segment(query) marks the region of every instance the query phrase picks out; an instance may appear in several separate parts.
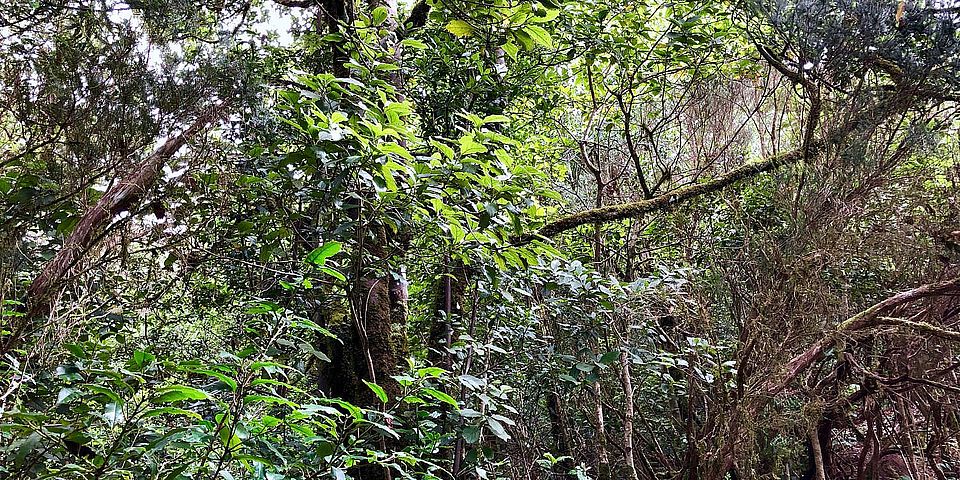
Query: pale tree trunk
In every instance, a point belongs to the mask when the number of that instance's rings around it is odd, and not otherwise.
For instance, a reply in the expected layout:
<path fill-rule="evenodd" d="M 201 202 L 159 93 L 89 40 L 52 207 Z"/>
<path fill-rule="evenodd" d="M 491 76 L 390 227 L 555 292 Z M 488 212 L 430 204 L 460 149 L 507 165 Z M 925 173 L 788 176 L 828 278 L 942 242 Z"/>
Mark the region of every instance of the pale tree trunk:
<path fill-rule="evenodd" d="M 814 423 L 808 430 L 808 435 L 813 463 L 813 470 L 814 480 L 826 480 L 825 470 L 824 466 L 822 446 L 820 440 L 818 429 Z"/>
<path fill-rule="evenodd" d="M 621 383 L 624 394 L 624 425 L 623 440 L 624 460 L 630 480 L 638 480 L 638 476 L 634 459 L 634 447 L 633 436 L 634 418 L 635 414 L 634 409 L 634 400 L 630 367 L 630 358 L 627 346 L 628 342 L 621 350 L 620 364 L 621 370 Z"/>
<path fill-rule="evenodd" d="M 593 413 L 596 432 L 596 453 L 599 465 L 598 478 L 602 480 L 610 477 L 609 457 L 606 444 L 606 432 L 603 405 L 603 399 L 600 378 L 591 386 L 594 397 L 594 409 Z M 582 160 L 594 176 L 597 191 L 596 192 L 594 208 L 602 208 L 604 201 L 604 185 L 602 171 L 599 164 L 599 159 L 595 162 L 591 162 L 585 145 L 581 142 L 580 149 Z M 593 245 L 593 254 L 594 268 L 601 274 L 605 273 L 603 256 L 604 252 L 602 237 L 602 224 L 596 222 L 594 226 Z M 598 348 L 594 343 L 593 353 L 598 354 Z M 591 84 L 591 94 L 593 94 L 592 83 Z"/>
<path fill-rule="evenodd" d="M 594 414 L 597 432 L 597 453 L 599 466 L 598 477 L 601 480 L 610 478 L 609 456 L 607 451 L 606 442 L 606 431 L 603 407 L 602 398 L 602 389 L 599 380 L 593 383 L 592 388 L 595 400 L 594 405 Z"/>

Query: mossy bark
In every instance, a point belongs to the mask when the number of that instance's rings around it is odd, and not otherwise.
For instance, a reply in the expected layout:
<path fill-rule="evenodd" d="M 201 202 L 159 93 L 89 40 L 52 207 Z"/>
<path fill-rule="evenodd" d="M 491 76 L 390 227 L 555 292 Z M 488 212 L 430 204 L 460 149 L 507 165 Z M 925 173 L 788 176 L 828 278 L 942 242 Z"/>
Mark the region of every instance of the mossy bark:
<path fill-rule="evenodd" d="M 11 323 L 5 327 L 11 332 L 0 349 L 0 353 L 6 353 L 17 347 L 22 337 L 32 329 L 36 320 L 48 311 L 50 301 L 62 287 L 69 273 L 100 240 L 100 234 L 116 215 L 124 211 L 133 211 L 153 187 L 162 167 L 189 141 L 203 132 L 224 115 L 230 103 L 222 102 L 201 112 L 190 126 L 181 133 L 170 138 L 139 164 L 130 170 L 117 182 L 91 207 L 84 212 L 56 255 L 47 263 L 31 284 L 26 297 L 24 315 L 11 317 Z"/>
<path fill-rule="evenodd" d="M 563 217 L 542 227 L 533 235 L 522 237 L 515 243 L 527 243 L 538 237 L 552 237 L 580 226 L 635 218 L 651 212 L 669 210 L 688 200 L 717 191 L 740 181 L 800 160 L 804 155 L 804 149 L 796 149 L 781 155 L 777 155 L 762 161 L 748 163 L 732 170 L 726 174 L 709 181 L 676 189 L 672 192 L 649 199 L 623 204 L 609 205 L 580 212 Z M 815 153 L 822 150 L 825 145 L 824 140 L 812 141 L 808 151 Z"/>

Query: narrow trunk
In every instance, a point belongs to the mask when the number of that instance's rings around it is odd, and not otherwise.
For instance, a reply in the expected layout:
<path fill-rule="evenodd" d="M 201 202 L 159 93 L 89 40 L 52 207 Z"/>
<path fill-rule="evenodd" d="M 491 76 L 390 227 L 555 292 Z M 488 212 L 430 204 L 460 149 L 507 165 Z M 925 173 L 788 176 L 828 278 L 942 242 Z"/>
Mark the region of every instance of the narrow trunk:
<path fill-rule="evenodd" d="M 624 426 L 623 439 L 624 461 L 627 471 L 629 480 L 638 480 L 638 476 L 634 459 L 633 426 L 634 420 L 634 400 L 630 367 L 630 360 L 629 353 L 624 346 L 620 357 L 621 375 L 621 383 L 624 394 Z"/>
<path fill-rule="evenodd" d="M 568 457 L 562 461 L 558 462 L 555 468 L 554 478 L 569 479 L 575 478 L 569 473 L 573 466 L 571 444 L 567 431 L 565 413 L 562 408 L 562 404 L 559 396 L 556 391 L 552 391 L 547 394 L 547 404 L 548 412 L 551 428 L 551 432 L 554 442 L 554 447 L 557 453 L 557 457 Z"/>
<path fill-rule="evenodd" d="M 818 428 L 811 426 L 808 431 L 808 435 L 810 447 L 810 454 L 812 458 L 813 472 L 812 478 L 815 480 L 826 480 L 824 465 L 824 458 Z"/>
<path fill-rule="evenodd" d="M 432 364 L 448 370 L 452 369 L 452 359 L 448 351 L 456 337 L 455 325 L 462 314 L 467 280 L 466 267 L 458 260 L 455 264 L 445 267 L 444 273 L 437 278 L 436 282 L 433 309 L 433 322 L 431 326 L 428 359 Z"/>
<path fill-rule="evenodd" d="M 599 467 L 598 472 L 598 479 L 601 480 L 609 479 L 611 474 L 610 469 L 609 458 L 606 446 L 606 431 L 603 407 L 602 398 L 602 389 L 599 381 L 593 383 L 592 388 L 595 399 L 594 408 L 594 413 L 596 425 L 596 444 Z"/>

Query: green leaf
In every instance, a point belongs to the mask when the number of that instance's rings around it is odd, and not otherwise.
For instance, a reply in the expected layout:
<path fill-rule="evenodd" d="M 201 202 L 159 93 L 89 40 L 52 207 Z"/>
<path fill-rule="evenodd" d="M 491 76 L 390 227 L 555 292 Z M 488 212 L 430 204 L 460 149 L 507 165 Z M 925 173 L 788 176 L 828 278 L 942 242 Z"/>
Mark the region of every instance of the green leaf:
<path fill-rule="evenodd" d="M 192 387 L 180 385 L 174 385 L 163 389 L 152 399 L 152 403 L 172 403 L 187 400 L 205 400 L 210 398 L 207 393 Z"/>
<path fill-rule="evenodd" d="M 467 155 L 477 153 L 482 153 L 487 151 L 487 148 L 483 145 L 475 140 L 474 134 L 470 134 L 459 138 L 460 150 L 461 155 Z"/>
<path fill-rule="evenodd" d="M 447 31 L 453 34 L 458 37 L 465 37 L 473 35 L 474 31 L 473 27 L 465 21 L 459 20 L 453 20 L 445 26 Z"/>
<path fill-rule="evenodd" d="M 10 446 L 8 450 L 11 451 L 15 450 L 16 452 L 13 456 L 13 464 L 19 466 L 23 464 L 26 459 L 37 447 L 41 443 L 42 438 L 38 432 L 34 432 L 25 438 L 16 441 Z"/>
<path fill-rule="evenodd" d="M 336 254 L 342 250 L 342 245 L 340 242 L 333 241 L 327 242 L 313 250 L 305 257 L 304 261 L 309 264 L 317 265 L 318 266 L 323 265 L 328 258 Z"/>
<path fill-rule="evenodd" d="M 480 433 L 480 428 L 473 426 L 468 426 L 463 429 L 462 435 L 464 440 L 469 444 L 474 444 L 479 441 Z"/>
<path fill-rule="evenodd" d="M 438 377 L 447 371 L 443 369 L 438 367 L 425 367 L 417 370 L 417 376 L 421 378 L 429 377 L 434 378 Z"/>
<path fill-rule="evenodd" d="M 535 44 L 530 35 L 526 31 L 520 30 L 516 30 L 511 32 L 515 39 L 528 51 L 534 48 Z"/>
<path fill-rule="evenodd" d="M 414 39 L 405 39 L 400 42 L 402 46 L 413 48 L 419 50 L 423 50 L 429 48 L 426 44 L 421 41 Z"/>
<path fill-rule="evenodd" d="M 503 425 L 497 420 L 491 417 L 492 418 L 487 418 L 487 424 L 490 428 L 493 433 L 499 438 L 505 441 L 509 440 L 511 437 L 506 431 Z"/>
<path fill-rule="evenodd" d="M 551 36 L 544 28 L 537 25 L 526 25 L 523 29 L 531 38 L 534 42 L 549 49 L 553 49 L 553 42 Z"/>
<path fill-rule="evenodd" d="M 359 420 L 363 418 L 363 409 L 343 400 L 337 399 L 324 399 L 323 401 L 326 403 L 333 404 L 341 407 L 347 410 L 354 419 Z"/>
<path fill-rule="evenodd" d="M 248 395 L 243 398 L 243 404 L 260 403 L 284 405 L 293 409 L 297 408 L 297 404 L 285 398 L 271 395 Z"/>
<path fill-rule="evenodd" d="M 414 161 L 414 158 L 409 152 L 406 148 L 394 142 L 389 142 L 381 144 L 377 147 L 382 153 L 387 154 L 391 153 L 399 156 L 409 161 Z"/>
<path fill-rule="evenodd" d="M 489 115 L 482 119 L 482 124 L 495 123 L 509 123 L 510 121 L 509 117 L 502 115 Z"/>
<path fill-rule="evenodd" d="M 65 387 L 60 390 L 57 400 L 56 404 L 59 405 L 63 404 L 68 403 L 74 399 L 78 398 L 82 393 L 78 390 L 73 388 Z"/>
<path fill-rule="evenodd" d="M 430 143 L 436 148 L 445 156 L 449 159 L 453 159 L 455 155 L 454 150 L 448 146 L 442 143 L 435 140 L 431 140 Z"/>
<path fill-rule="evenodd" d="M 231 391 L 236 391 L 238 385 L 237 381 L 229 377 L 222 373 L 215 371 L 207 369 L 192 369 L 191 372 L 194 373 L 206 375 L 217 379 L 228 386 Z"/>
<path fill-rule="evenodd" d="M 383 6 L 379 6 L 373 10 L 372 15 L 372 24 L 376 26 L 382 24 L 387 18 L 389 14 L 388 9 Z"/>
<path fill-rule="evenodd" d="M 142 416 L 144 418 L 148 418 L 163 415 L 182 415 L 191 417 L 202 421 L 202 416 L 197 413 L 192 411 L 174 407 L 161 407 L 146 411 Z"/>
<path fill-rule="evenodd" d="M 388 191 L 393 192 L 397 192 L 398 188 L 395 178 L 392 173 L 392 169 L 385 164 L 381 166 L 381 173 L 386 187 Z"/>
<path fill-rule="evenodd" d="M 538 23 L 546 23 L 550 22 L 555 19 L 559 16 L 560 10 L 556 8 L 549 8 L 543 11 L 542 15 L 537 14 L 529 20 L 533 22 Z M 546 2 L 540 1 L 545 6 L 551 6 Z"/>
<path fill-rule="evenodd" d="M 306 342 L 300 342 L 297 347 L 303 352 L 308 353 L 312 355 L 320 360 L 324 362 L 331 362 L 330 358 L 322 352 L 318 350 L 312 345 Z"/>
<path fill-rule="evenodd" d="M 324 441 L 325 442 L 320 442 L 315 446 L 314 451 L 317 456 L 321 458 L 327 457 L 331 455 L 335 452 L 335 446 L 333 443 Z"/>
<path fill-rule="evenodd" d="M 346 281 L 346 277 L 342 273 L 335 269 L 327 266 L 319 266 L 319 271 L 335 278 L 341 281 Z"/>
<path fill-rule="evenodd" d="M 510 56 L 512 60 L 516 61 L 519 48 L 516 44 L 510 41 L 501 46 L 505 53 L 506 53 Z"/>
<path fill-rule="evenodd" d="M 600 356 L 599 363 L 606 365 L 610 365 L 618 359 L 620 355 L 620 351 L 612 351 L 604 353 Z"/>
<path fill-rule="evenodd" d="M 363 380 L 363 381 L 370 390 L 374 392 L 374 393 L 382 403 L 386 403 L 388 401 L 388 397 L 386 391 L 380 386 L 374 383 Z"/>
<path fill-rule="evenodd" d="M 153 354 L 143 351 L 134 351 L 133 357 L 127 362 L 127 368 L 130 370 L 139 372 L 144 370 L 154 362 L 156 358 Z"/>
<path fill-rule="evenodd" d="M 473 375 L 465 374 L 458 377 L 461 384 L 465 386 L 471 390 L 477 390 L 481 389 L 486 385 L 486 381 Z"/>
<path fill-rule="evenodd" d="M 65 344 L 64 347 L 74 356 L 81 359 L 86 357 L 86 353 L 84 349 L 81 345 L 77 344 Z M 6 312 L 3 313 L 6 314 Z"/>
<path fill-rule="evenodd" d="M 450 405 L 459 411 L 459 405 L 456 399 L 445 393 L 434 389 L 428 388 L 424 388 L 422 391 L 423 393 L 432 397 L 439 401 Z"/>
<path fill-rule="evenodd" d="M 88 390 L 99 395 L 102 395 L 106 397 L 111 401 L 115 403 L 122 403 L 122 399 L 117 393 L 110 389 L 100 385 L 92 384 L 84 384 L 83 387 Z"/>
<path fill-rule="evenodd" d="M 387 425 L 381 423 L 365 420 L 362 423 L 371 425 L 382 431 L 384 433 L 396 439 L 400 438 L 399 434 L 393 429 Z"/>
<path fill-rule="evenodd" d="M 266 301 L 262 301 L 251 307 L 246 310 L 246 314 L 260 314 L 279 311 L 283 309 L 281 306 L 273 302 Z"/>

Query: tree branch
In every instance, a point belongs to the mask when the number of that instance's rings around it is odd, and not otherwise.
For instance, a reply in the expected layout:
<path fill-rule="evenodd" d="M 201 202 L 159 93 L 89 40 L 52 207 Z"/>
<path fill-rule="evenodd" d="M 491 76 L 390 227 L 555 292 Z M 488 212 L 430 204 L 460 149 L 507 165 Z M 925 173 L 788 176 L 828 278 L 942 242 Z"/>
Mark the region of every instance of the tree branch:
<path fill-rule="evenodd" d="M 317 2 L 314 0 L 272 0 L 276 3 L 283 6 L 293 8 L 305 8 L 317 5 Z"/>
<path fill-rule="evenodd" d="M 835 330 L 789 361 L 782 374 L 766 382 L 761 389 L 761 393 L 768 397 L 775 395 L 783 390 L 804 371 L 821 358 L 827 350 L 835 345 L 839 339 L 846 335 L 879 325 L 893 323 L 917 329 L 921 331 L 952 340 L 960 340 L 960 334 L 944 330 L 926 323 L 907 320 L 893 320 L 880 315 L 893 309 L 919 299 L 928 297 L 952 294 L 960 294 L 960 276 L 951 280 L 924 285 L 892 296 L 851 317 L 838 325 Z"/>
<path fill-rule="evenodd" d="M 605 206 L 576 213 L 563 217 L 542 227 L 534 234 L 522 236 L 514 243 L 519 244 L 528 243 L 538 237 L 551 237 L 583 225 L 616 221 L 639 217 L 649 212 L 670 210 L 688 200 L 717 191 L 738 182 L 798 161 L 804 157 L 804 148 L 799 148 L 761 161 L 751 162 L 738 167 L 715 179 L 702 183 L 682 187 L 671 192 L 649 199 L 623 204 Z M 828 144 L 824 139 L 812 141 L 808 151 L 811 155 L 819 152 Z"/>
<path fill-rule="evenodd" d="M 14 319 L 10 334 L 0 352 L 7 352 L 19 342 L 19 338 L 36 317 L 46 312 L 49 307 L 50 300 L 60 289 L 62 280 L 97 242 L 97 233 L 107 226 L 114 216 L 138 203 L 155 182 L 161 168 L 187 141 L 198 134 L 222 115 L 227 106 L 226 102 L 210 108 L 200 114 L 191 126 L 179 134 L 169 139 L 107 191 L 96 203 L 83 214 L 75 227 L 53 259 L 47 263 L 31 284 L 27 294 L 25 315 Z"/>

